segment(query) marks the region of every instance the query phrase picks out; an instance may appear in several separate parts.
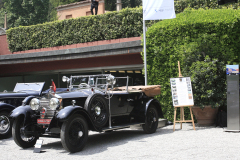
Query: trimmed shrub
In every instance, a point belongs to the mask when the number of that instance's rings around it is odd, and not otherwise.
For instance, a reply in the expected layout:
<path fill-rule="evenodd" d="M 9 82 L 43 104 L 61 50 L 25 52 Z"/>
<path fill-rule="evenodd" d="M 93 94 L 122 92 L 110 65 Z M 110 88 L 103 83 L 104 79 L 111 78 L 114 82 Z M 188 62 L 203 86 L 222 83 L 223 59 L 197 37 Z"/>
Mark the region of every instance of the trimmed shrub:
<path fill-rule="evenodd" d="M 110 12 L 105 14 L 94 16 L 90 16 L 82 17 L 74 19 L 69 19 L 36 25 L 23 27 L 23 26 L 7 30 L 7 37 L 9 45 L 9 48 L 11 52 L 28 50 L 33 49 L 67 45 L 94 41 L 116 39 L 121 38 L 136 37 L 141 36 L 142 32 L 142 7 L 138 8 L 132 9 L 127 8 L 122 10 L 119 12 Z"/>
<path fill-rule="evenodd" d="M 199 61 L 193 62 L 190 68 L 190 73 L 192 82 L 194 99 L 194 105 L 203 108 L 207 105 L 211 105 L 212 108 L 224 106 L 226 106 L 226 83 L 225 85 L 226 79 L 226 70 L 225 63 L 222 61 L 218 61 L 218 59 L 215 59 L 211 60 L 207 54 L 204 61 Z"/>
<path fill-rule="evenodd" d="M 173 120 L 173 109 L 170 85 L 170 78 L 178 77 L 178 60 L 181 64 L 182 75 L 190 78 L 193 74 L 189 70 L 194 68 L 194 62 L 200 61 L 204 61 L 207 55 L 211 61 L 216 58 L 221 62 L 219 68 L 225 68 L 225 64 L 233 64 L 233 62 L 239 63 L 240 59 L 239 58 L 240 48 L 239 43 L 240 39 L 239 36 L 240 30 L 239 25 L 240 11 L 231 9 L 189 10 L 189 9 L 177 15 L 178 18 L 161 21 L 150 27 L 149 27 L 146 35 L 147 43 L 147 59 L 148 81 L 149 84 L 162 84 L 161 95 L 156 98 L 158 98 L 163 108 L 164 116 L 170 120 Z M 226 82 L 218 80 L 218 87 L 224 88 L 219 93 L 219 100 L 225 98 L 226 88 Z M 194 99 L 199 97 L 200 95 L 194 95 Z M 215 75 L 221 73 L 214 72 Z M 198 84 L 193 84 L 193 88 Z M 220 77 L 225 75 L 216 75 Z M 222 102 L 221 105 L 225 105 Z"/>

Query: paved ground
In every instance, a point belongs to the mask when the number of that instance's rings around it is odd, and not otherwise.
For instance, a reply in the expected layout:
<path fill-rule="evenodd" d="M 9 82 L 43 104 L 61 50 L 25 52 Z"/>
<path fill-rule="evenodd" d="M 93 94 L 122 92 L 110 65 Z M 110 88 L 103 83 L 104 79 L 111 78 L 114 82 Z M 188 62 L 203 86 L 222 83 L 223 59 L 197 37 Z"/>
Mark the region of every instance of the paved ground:
<path fill-rule="evenodd" d="M 192 127 L 189 123 L 183 125 L 182 131 L 179 124 L 176 125 L 176 130 L 174 133 L 172 125 L 161 128 L 154 134 L 145 134 L 140 130 L 134 130 L 126 129 L 109 133 L 97 133 L 91 132 L 86 146 L 83 151 L 77 153 L 71 154 L 65 151 L 62 146 L 60 139 L 46 138 L 40 138 L 44 140 L 42 148 L 43 153 L 33 153 L 33 148 L 23 150 L 15 144 L 12 138 L 0 140 L 0 160 L 11 160 L 15 159 L 22 160 L 28 160 L 32 159 L 37 160 L 72 159 L 101 159 L 107 160 L 126 159 L 143 159 L 147 160 L 152 159 L 185 159 L 183 160 L 192 159 L 197 159 L 201 160 L 210 159 L 240 159 L 240 132 L 224 132 L 224 128 L 208 127 L 197 127 L 195 132 Z"/>

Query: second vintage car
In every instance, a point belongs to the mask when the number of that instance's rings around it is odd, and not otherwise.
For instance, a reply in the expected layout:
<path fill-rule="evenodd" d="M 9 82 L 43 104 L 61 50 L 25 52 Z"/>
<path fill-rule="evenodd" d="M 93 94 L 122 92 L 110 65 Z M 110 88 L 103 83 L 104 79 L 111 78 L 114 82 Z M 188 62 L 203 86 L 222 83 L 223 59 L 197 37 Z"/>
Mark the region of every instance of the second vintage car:
<path fill-rule="evenodd" d="M 13 91 L 8 91 L 4 90 L 4 92 L 0 92 L 0 139 L 7 138 L 11 136 L 12 132 L 12 124 L 9 118 L 9 114 L 12 110 L 21 105 L 22 105 L 22 102 L 27 96 L 29 100 L 31 100 L 31 96 L 36 97 L 40 97 L 41 95 L 44 84 L 44 82 L 36 82 L 34 83 L 17 83 Z M 25 102 L 28 103 L 26 98 Z"/>
<path fill-rule="evenodd" d="M 31 147 L 35 145 L 36 141 L 39 137 L 57 137 L 61 138 L 62 145 L 68 152 L 77 152 L 82 150 L 87 142 L 89 130 L 100 132 L 110 131 L 129 127 L 132 125 L 142 125 L 143 130 L 147 133 L 154 133 L 158 126 L 158 119 L 163 117 L 162 110 L 159 101 L 153 98 L 155 95 L 160 94 L 160 85 L 150 86 L 128 86 L 129 77 L 115 77 L 109 74 L 103 74 L 101 75 L 88 75 L 72 76 L 69 78 L 64 76 L 63 81 L 68 83 L 68 91 L 60 92 L 56 92 L 54 87 L 46 94 L 40 98 L 32 98 L 29 105 L 24 104 L 12 111 L 10 116 L 13 120 L 13 124 L 12 131 L 14 140 L 16 144 L 23 148 Z"/>

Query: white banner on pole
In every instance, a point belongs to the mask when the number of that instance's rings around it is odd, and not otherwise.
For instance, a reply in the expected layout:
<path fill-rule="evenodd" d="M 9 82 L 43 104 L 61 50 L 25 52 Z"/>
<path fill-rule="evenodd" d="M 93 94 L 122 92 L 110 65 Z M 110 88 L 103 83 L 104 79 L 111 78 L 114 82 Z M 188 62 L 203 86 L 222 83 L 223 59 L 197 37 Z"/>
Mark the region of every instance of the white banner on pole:
<path fill-rule="evenodd" d="M 143 0 L 143 20 L 154 20 L 165 19 L 169 19 L 176 18 L 176 16 L 174 6 L 174 0 Z"/>

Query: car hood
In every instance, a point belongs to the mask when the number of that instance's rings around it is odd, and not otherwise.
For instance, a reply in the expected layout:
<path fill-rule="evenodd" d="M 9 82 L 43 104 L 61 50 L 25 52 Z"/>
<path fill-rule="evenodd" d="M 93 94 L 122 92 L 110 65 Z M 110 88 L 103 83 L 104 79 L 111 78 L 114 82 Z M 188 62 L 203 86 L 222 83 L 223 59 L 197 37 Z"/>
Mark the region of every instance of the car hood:
<path fill-rule="evenodd" d="M 59 95 L 59 97 L 64 98 L 72 98 L 83 97 L 87 97 L 92 94 L 97 93 L 103 94 L 102 92 L 95 90 L 97 91 L 92 92 L 92 91 L 88 89 L 89 90 L 84 90 L 85 89 L 81 90 L 72 91 L 62 92 L 58 92 L 55 94 L 57 98 Z"/>
<path fill-rule="evenodd" d="M 35 96 L 39 96 L 40 93 L 38 92 L 27 92 L 29 93 L 21 92 L 0 92 L 0 99 L 7 98 L 17 98 L 26 97 L 31 95 Z"/>

